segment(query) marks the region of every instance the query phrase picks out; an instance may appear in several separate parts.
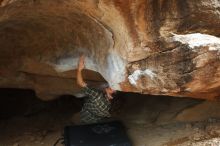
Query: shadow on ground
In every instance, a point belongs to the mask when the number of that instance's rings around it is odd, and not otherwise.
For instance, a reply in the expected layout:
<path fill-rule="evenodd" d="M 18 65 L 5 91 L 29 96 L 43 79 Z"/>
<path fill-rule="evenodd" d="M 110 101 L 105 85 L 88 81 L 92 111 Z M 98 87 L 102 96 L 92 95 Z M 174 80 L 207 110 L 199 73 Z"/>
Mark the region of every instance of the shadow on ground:
<path fill-rule="evenodd" d="M 219 102 L 210 102 L 186 98 L 178 98 L 162 96 L 152 96 L 129 93 L 124 93 L 120 92 L 116 98 L 112 112 L 113 118 L 120 120 L 125 124 L 127 132 L 134 146 L 182 146 L 189 145 L 202 146 L 208 144 L 219 145 L 220 127 L 220 122 L 218 119 L 219 116 L 215 112 L 220 107 Z M 63 131 L 64 126 L 74 124 L 73 118 L 72 117 L 80 111 L 83 103 L 83 99 L 78 99 L 72 96 L 66 95 L 52 101 L 42 101 L 36 98 L 34 93 L 32 90 L 10 89 L 0 89 L 0 145 L 7 146 L 46 146 L 53 145 L 55 141 L 59 138 Z M 198 116 L 194 115 L 199 112 Z"/>

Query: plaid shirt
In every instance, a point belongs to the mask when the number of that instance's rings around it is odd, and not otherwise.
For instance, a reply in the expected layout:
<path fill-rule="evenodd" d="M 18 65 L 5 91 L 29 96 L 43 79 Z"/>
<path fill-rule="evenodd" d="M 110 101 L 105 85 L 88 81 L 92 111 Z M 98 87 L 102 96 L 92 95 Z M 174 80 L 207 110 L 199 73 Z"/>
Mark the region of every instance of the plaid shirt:
<path fill-rule="evenodd" d="M 110 101 L 107 100 L 106 96 L 107 95 L 102 92 L 98 90 L 90 88 L 86 86 L 86 87 L 83 88 L 84 93 L 88 96 L 87 98 L 86 96 L 85 101 L 82 109 L 80 113 L 81 117 L 80 118 L 82 123 L 94 123 L 99 121 L 106 117 L 110 117 L 111 116 L 109 112 L 111 105 Z"/>

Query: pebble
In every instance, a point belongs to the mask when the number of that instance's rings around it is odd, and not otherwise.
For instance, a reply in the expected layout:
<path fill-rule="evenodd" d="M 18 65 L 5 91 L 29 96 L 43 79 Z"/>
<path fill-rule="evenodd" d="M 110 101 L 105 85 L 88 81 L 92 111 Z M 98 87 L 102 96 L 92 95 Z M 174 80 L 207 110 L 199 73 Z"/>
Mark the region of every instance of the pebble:
<path fill-rule="evenodd" d="M 34 136 L 33 135 L 30 139 L 31 142 L 32 140 L 32 142 L 36 140 Z"/>
<path fill-rule="evenodd" d="M 49 131 L 45 130 L 40 134 L 44 137 L 47 136 L 48 132 Z"/>
<path fill-rule="evenodd" d="M 18 143 L 14 143 L 13 146 L 19 146 L 19 144 Z"/>
<path fill-rule="evenodd" d="M 192 127 L 192 125 L 190 124 L 186 124 L 186 129 L 191 129 Z"/>

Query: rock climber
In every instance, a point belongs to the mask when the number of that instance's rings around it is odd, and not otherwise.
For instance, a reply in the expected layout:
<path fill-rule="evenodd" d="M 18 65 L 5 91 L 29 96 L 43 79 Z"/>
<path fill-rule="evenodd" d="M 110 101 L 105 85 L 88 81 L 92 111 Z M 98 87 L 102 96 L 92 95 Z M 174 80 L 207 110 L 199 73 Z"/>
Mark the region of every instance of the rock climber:
<path fill-rule="evenodd" d="M 86 124 L 95 123 L 103 121 L 103 119 L 110 118 L 111 116 L 110 111 L 111 107 L 111 103 L 116 92 L 116 90 L 114 90 L 108 86 L 106 86 L 103 90 L 99 90 L 94 88 L 89 87 L 87 83 L 83 80 L 82 73 L 83 68 L 84 70 L 85 64 L 85 56 L 83 55 L 81 55 L 79 59 L 77 73 L 77 83 L 81 88 L 82 86 L 82 90 L 86 96 L 82 109 L 80 112 L 80 123 L 82 124 Z"/>

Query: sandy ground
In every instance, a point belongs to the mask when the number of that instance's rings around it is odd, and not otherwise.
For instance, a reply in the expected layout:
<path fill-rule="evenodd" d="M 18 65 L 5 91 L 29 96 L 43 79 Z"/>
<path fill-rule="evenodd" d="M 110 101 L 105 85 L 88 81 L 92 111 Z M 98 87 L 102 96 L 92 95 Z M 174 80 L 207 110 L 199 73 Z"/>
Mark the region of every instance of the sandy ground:
<path fill-rule="evenodd" d="M 134 146 L 220 146 L 220 120 L 216 117 L 211 117 L 207 118 L 202 121 L 189 121 L 187 118 L 186 121 L 178 121 L 175 117 L 188 108 L 193 107 L 202 103 L 204 101 L 200 101 L 189 99 L 162 97 L 142 96 L 135 94 L 130 94 L 126 95 L 120 95 L 123 102 L 118 110 L 114 114 L 115 118 L 121 121 L 125 124 L 126 130 Z M 74 97 L 66 96 L 54 101 L 48 102 L 38 101 L 31 92 L 24 93 L 10 94 L 5 91 L 0 93 L 2 101 L 0 103 L 0 146 L 52 146 L 58 138 L 60 138 L 63 132 L 63 128 L 67 125 L 74 125 L 73 115 L 79 112 L 82 102 L 80 99 L 75 99 Z M 210 113 L 205 113 L 206 115 Z"/>

